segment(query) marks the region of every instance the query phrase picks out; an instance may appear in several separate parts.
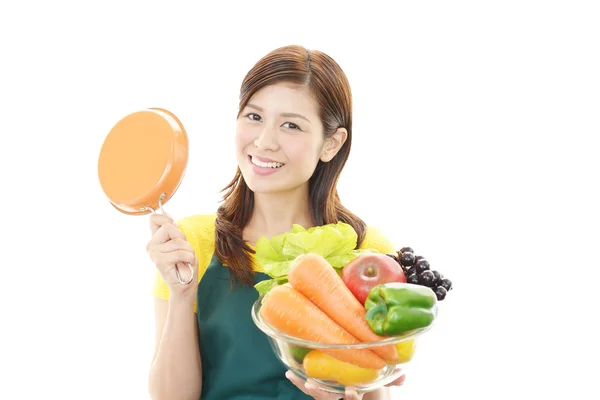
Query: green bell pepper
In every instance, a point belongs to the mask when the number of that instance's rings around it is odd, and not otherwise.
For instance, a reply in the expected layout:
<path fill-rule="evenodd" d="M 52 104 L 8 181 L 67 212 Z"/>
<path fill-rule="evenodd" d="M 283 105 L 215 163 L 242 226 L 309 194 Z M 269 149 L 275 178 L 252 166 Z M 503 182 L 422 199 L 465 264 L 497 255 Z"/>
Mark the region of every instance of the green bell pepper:
<path fill-rule="evenodd" d="M 434 292 L 429 288 L 421 285 L 398 282 L 394 282 L 375 286 L 371 289 L 365 303 L 365 307 L 367 311 L 365 318 L 373 332 L 381 336 L 398 336 L 416 329 L 427 327 L 434 321 L 436 314 L 435 309 L 437 298 Z"/>
<path fill-rule="evenodd" d="M 290 353 L 293 357 L 298 363 L 302 363 L 305 357 L 305 356 L 313 349 L 294 346 L 289 346 Z"/>

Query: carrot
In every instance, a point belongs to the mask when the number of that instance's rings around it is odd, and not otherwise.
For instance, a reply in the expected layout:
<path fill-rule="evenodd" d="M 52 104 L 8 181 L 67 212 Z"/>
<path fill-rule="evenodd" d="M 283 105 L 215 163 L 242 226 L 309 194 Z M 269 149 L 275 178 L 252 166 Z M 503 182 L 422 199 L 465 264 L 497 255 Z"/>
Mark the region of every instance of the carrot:
<path fill-rule="evenodd" d="M 266 323 L 283 333 L 301 339 L 326 344 L 357 344 L 361 342 L 351 335 L 336 323 L 308 299 L 292 287 L 281 285 L 273 288 L 266 294 L 261 305 L 260 314 Z M 337 359 L 363 368 L 380 369 L 386 365 L 385 361 L 368 349 L 318 349 Z"/>
<path fill-rule="evenodd" d="M 315 253 L 299 255 L 291 267 L 288 276 L 288 280 L 294 288 L 305 296 L 335 322 L 356 338 L 363 342 L 374 342 L 385 338 L 374 333 L 365 319 L 366 310 L 347 287 L 343 280 L 325 258 Z M 398 354 L 395 345 L 387 345 L 370 349 L 382 358 L 392 363 L 398 362 Z"/>

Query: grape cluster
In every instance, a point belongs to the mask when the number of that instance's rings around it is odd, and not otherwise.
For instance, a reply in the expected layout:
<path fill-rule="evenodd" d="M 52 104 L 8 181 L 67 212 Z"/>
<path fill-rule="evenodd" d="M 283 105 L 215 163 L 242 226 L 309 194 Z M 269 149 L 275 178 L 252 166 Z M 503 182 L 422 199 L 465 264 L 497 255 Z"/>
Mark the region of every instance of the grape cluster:
<path fill-rule="evenodd" d="M 452 283 L 450 279 L 446 278 L 437 270 L 432 270 L 428 261 L 423 256 L 416 256 L 413 249 L 409 247 L 403 247 L 394 254 L 387 254 L 397 261 L 402 268 L 408 283 L 417 284 L 431 288 L 435 293 L 439 301 L 444 300 L 449 290 L 452 290 Z"/>

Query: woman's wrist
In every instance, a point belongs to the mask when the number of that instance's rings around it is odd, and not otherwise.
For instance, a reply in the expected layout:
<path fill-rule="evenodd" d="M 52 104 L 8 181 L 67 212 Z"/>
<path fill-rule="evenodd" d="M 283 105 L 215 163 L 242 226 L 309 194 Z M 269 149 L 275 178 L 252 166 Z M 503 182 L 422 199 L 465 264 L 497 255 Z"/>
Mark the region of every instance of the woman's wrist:
<path fill-rule="evenodd" d="M 193 296 L 189 294 L 178 294 L 172 293 L 169 298 L 169 306 L 170 308 L 174 307 L 180 309 L 184 309 L 189 308 L 193 309 L 196 296 Z"/>

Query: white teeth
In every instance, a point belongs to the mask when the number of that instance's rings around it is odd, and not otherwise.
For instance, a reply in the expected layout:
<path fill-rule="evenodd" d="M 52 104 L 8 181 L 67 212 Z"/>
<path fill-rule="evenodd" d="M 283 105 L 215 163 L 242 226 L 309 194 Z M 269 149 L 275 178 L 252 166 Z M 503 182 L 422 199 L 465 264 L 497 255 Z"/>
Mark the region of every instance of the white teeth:
<path fill-rule="evenodd" d="M 285 164 L 273 162 L 268 162 L 270 163 L 263 162 L 253 157 L 251 157 L 252 163 L 260 167 L 267 168 L 279 168 Z"/>

